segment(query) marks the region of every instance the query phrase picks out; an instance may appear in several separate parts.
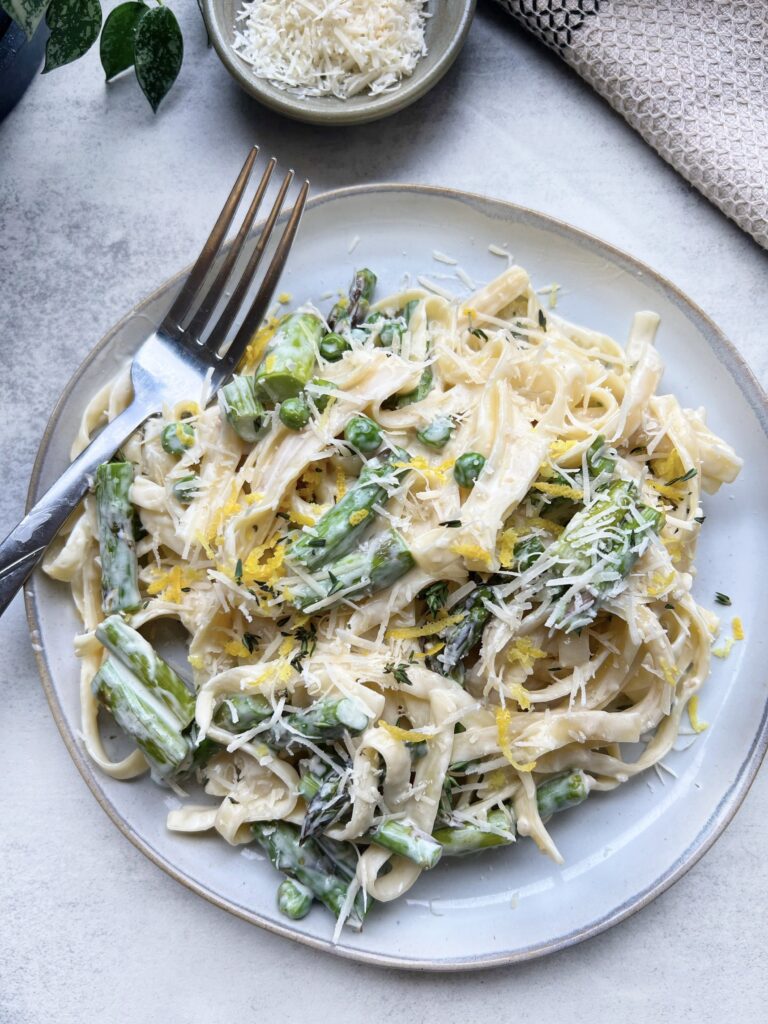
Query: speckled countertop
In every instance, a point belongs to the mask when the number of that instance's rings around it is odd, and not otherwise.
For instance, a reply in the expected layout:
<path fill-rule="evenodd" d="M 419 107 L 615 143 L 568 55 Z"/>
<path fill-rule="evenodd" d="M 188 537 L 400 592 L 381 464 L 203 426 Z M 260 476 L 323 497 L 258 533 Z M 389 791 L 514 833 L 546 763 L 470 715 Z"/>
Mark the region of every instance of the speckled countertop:
<path fill-rule="evenodd" d="M 130 77 L 105 90 L 96 52 L 79 64 L 39 79 L 0 129 L 0 467 L 0 532 L 5 533 L 20 515 L 36 448 L 58 392 L 92 345 L 124 311 L 196 255 L 219 198 L 248 146 L 255 141 L 312 179 L 313 191 L 380 179 L 432 183 L 510 198 L 590 230 L 652 265 L 686 291 L 734 341 L 764 385 L 768 380 L 768 280 L 766 254 L 687 185 L 573 74 L 483 1 L 466 48 L 454 70 L 428 98 L 391 120 L 351 130 L 326 130 L 291 124 L 258 107 L 231 82 L 206 42 L 194 4 L 183 4 L 186 56 L 181 76 L 156 119 Z M 423 976 L 396 974 L 333 959 L 262 932 L 195 897 L 154 867 L 116 831 L 81 781 L 52 722 L 38 679 L 19 599 L 1 621 L 4 772 L 0 800 L 0 1021 L 4 1024 L 116 1024 L 149 1018 L 167 1022 L 246 1020 L 297 1022 L 312 1018 L 347 1024 L 361 1020 L 457 1023 L 493 1016 L 561 1022 L 636 1020 L 660 1022 L 760 1020 L 768 998 L 764 951 L 768 940 L 766 849 L 768 842 L 768 774 L 762 772 L 732 825 L 705 858 L 677 885 L 632 919 L 589 942 L 543 961 L 474 975 Z"/>

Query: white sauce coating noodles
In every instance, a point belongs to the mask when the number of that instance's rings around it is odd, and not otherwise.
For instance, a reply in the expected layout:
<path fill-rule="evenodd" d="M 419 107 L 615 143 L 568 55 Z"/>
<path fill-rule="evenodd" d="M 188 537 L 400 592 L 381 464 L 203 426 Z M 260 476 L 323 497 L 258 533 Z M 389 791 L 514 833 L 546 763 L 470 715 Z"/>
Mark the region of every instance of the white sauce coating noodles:
<path fill-rule="evenodd" d="M 122 451 L 136 469 L 131 495 L 146 534 L 137 544 L 144 606 L 128 619 L 139 630 L 156 618 L 177 619 L 189 636 L 189 674 L 196 690 L 196 728 L 218 746 L 202 772 L 208 803 L 184 805 L 168 815 L 168 827 L 184 833 L 215 829 L 232 845 L 250 841 L 253 822 L 281 820 L 302 824 L 307 804 L 299 780 L 307 765 L 340 773 L 348 796 L 347 812 L 326 828 L 328 837 L 358 843 L 357 880 L 375 900 L 396 899 L 413 885 L 421 868 L 369 839 L 382 819 L 406 822 L 425 832 L 468 824 L 487 830 L 495 809 L 507 808 L 510 828 L 559 860 L 536 790 L 549 778 L 579 769 L 589 790 L 610 790 L 661 761 L 677 738 L 682 712 L 708 674 L 710 646 L 718 621 L 691 597 L 693 560 L 702 514 L 700 496 L 735 478 L 741 463 L 730 447 L 707 428 L 702 410 L 683 409 L 673 395 L 656 393 L 663 369 L 653 344 L 659 318 L 644 311 L 635 316 L 626 346 L 543 309 L 524 269 L 513 265 L 465 301 L 415 289 L 380 301 L 374 308 L 392 317 L 416 299 L 403 336 L 386 349 L 356 335 L 343 360 L 318 366 L 330 400 L 300 432 L 287 429 L 275 415 L 268 433 L 254 445 L 241 441 L 216 406 L 169 409 L 135 434 Z M 358 546 L 390 525 L 398 531 L 416 561 L 412 570 L 371 595 L 321 598 L 312 617 L 292 607 L 292 591 L 314 575 L 291 561 L 289 547 L 354 485 L 361 459 L 342 442 L 345 425 L 360 412 L 379 422 L 387 450 L 406 449 L 407 463 L 389 483 Z M 113 763 L 102 745 L 91 682 L 105 655 L 93 632 L 102 618 L 95 497 L 89 496 L 44 565 L 50 575 L 69 584 L 84 626 L 75 646 L 81 659 L 82 734 L 90 756 L 114 778 L 131 778 L 147 768 L 141 752 Z M 358 734 L 288 752 L 265 741 L 291 714 L 325 698 L 347 698 L 364 711 L 369 724 Z M 74 450 L 130 400 L 124 373 L 90 401 Z M 448 667 L 447 629 L 467 622 L 466 604 L 478 592 L 485 627 L 459 666 Z M 243 695 L 262 695 L 271 705 L 271 718 L 242 732 L 217 722 L 217 711 Z M 159 444 L 162 426 L 186 413 L 195 443 L 178 458 Z M 455 460 L 472 451 L 486 460 L 473 488 L 461 487 L 454 476 Z M 415 436 L 438 417 L 452 417 L 450 437 L 439 452 Z M 276 327 L 272 322 L 255 336 L 244 372 L 254 372 Z M 172 494 L 173 483 L 193 473 L 200 477 L 198 495 L 185 507 Z M 415 388 L 429 371 L 433 387 L 421 399 L 399 407 L 387 399 Z M 426 608 L 423 589 L 444 582 L 443 607 Z"/>

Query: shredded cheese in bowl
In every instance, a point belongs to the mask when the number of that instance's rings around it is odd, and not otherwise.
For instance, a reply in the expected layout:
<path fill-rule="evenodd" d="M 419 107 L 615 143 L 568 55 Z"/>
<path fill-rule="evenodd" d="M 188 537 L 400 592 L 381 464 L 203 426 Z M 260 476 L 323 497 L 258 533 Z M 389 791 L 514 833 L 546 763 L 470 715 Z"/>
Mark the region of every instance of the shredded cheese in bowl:
<path fill-rule="evenodd" d="M 426 19 L 425 0 L 303 0 L 248 0 L 238 12 L 233 47 L 236 53 L 251 66 L 256 77 L 266 79 L 275 87 L 302 96 L 334 96 L 342 100 L 366 91 L 372 96 L 397 89 L 402 80 L 412 74 L 418 61 L 427 54 L 424 31 Z"/>

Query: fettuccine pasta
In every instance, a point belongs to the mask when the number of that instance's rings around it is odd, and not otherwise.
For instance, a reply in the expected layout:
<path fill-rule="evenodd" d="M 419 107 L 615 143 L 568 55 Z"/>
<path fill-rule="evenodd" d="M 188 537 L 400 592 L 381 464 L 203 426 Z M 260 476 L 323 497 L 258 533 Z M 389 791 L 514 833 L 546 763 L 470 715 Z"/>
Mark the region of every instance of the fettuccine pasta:
<path fill-rule="evenodd" d="M 514 265 L 465 301 L 411 289 L 369 305 L 375 277 L 365 270 L 327 318 L 312 306 L 261 327 L 232 388 L 206 407 L 199 396 L 146 422 L 107 468 L 44 569 L 70 586 L 84 627 L 75 644 L 81 663 L 82 737 L 89 754 L 104 772 L 124 780 L 147 771 L 179 793 L 183 804 L 168 815 L 168 827 L 183 834 L 215 830 L 231 845 L 257 841 L 287 876 L 278 893 L 281 910 L 298 918 L 318 899 L 349 923 L 359 925 L 371 901 L 397 899 L 443 856 L 474 852 L 527 836 L 558 862 L 561 858 L 546 822 L 591 792 L 613 789 L 661 761 L 677 737 L 683 712 L 706 678 L 717 619 L 690 595 L 695 548 L 703 517 L 700 499 L 736 477 L 741 463 L 731 448 L 708 429 L 702 410 L 683 409 L 673 395 L 657 393 L 663 367 L 653 344 L 659 318 L 649 311 L 635 314 L 626 346 L 542 308 L 525 270 Z M 131 400 L 126 372 L 93 397 L 73 451 Z M 170 668 L 153 646 L 157 620 L 176 620 L 187 639 L 186 663 Z M 138 746 L 120 761 L 109 756 L 98 724 L 103 704 Z M 197 780 L 205 793 L 187 796 Z"/>

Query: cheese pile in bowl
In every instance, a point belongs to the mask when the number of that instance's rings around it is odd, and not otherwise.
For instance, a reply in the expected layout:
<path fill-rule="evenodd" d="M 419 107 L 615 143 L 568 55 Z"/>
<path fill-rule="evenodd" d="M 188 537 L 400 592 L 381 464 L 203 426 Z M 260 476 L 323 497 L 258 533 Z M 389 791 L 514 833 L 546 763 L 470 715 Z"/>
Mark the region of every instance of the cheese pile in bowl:
<path fill-rule="evenodd" d="M 303 96 L 334 96 L 342 100 L 366 92 L 372 96 L 396 89 L 404 78 L 412 74 L 418 62 L 427 52 L 425 40 L 425 0 L 337 0 L 248 0 L 238 13 L 233 47 L 236 53 L 252 67 L 255 76 L 268 81 L 277 88 Z"/>

